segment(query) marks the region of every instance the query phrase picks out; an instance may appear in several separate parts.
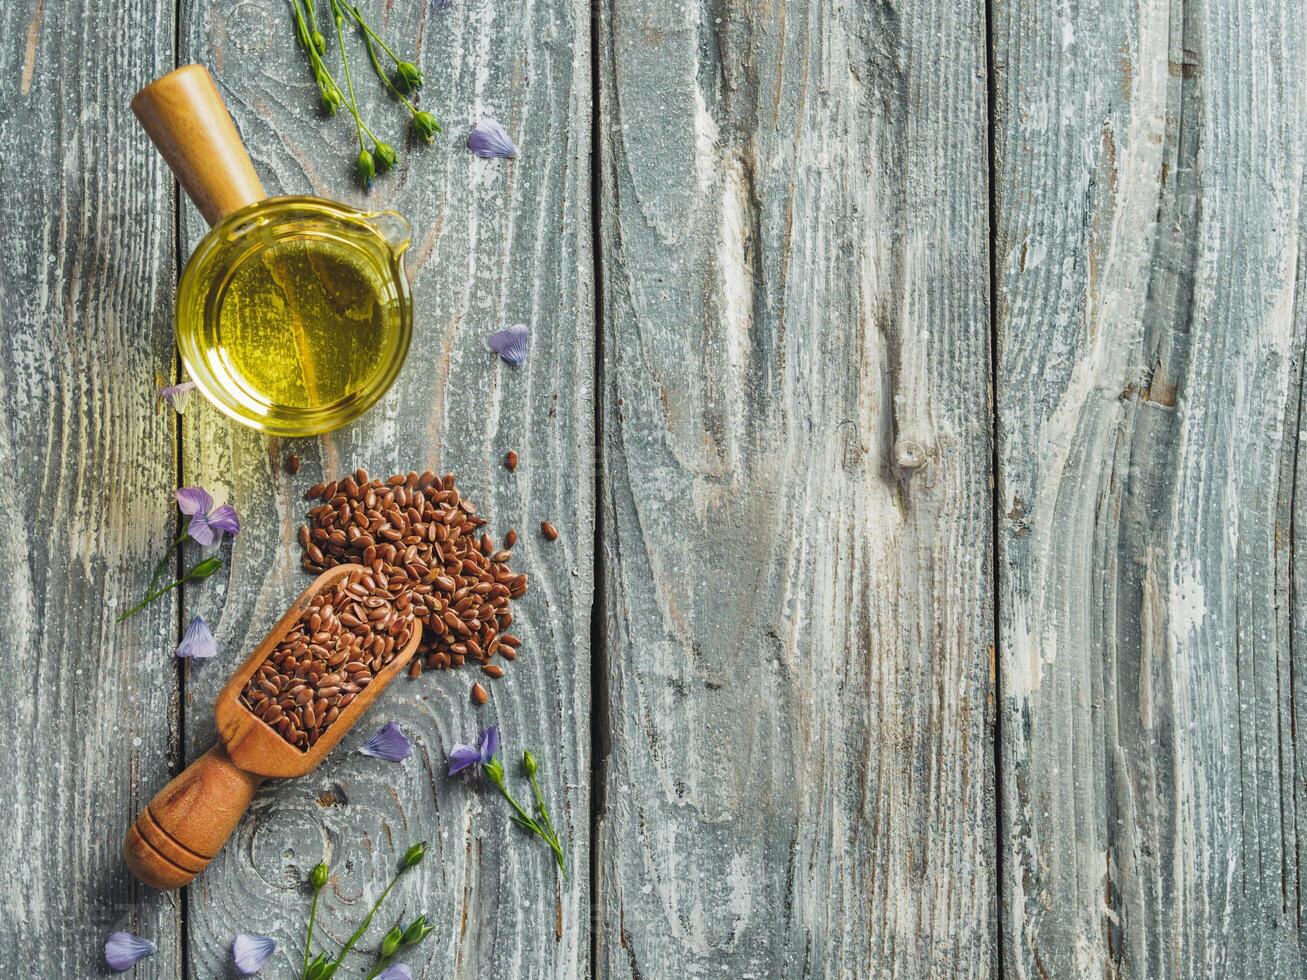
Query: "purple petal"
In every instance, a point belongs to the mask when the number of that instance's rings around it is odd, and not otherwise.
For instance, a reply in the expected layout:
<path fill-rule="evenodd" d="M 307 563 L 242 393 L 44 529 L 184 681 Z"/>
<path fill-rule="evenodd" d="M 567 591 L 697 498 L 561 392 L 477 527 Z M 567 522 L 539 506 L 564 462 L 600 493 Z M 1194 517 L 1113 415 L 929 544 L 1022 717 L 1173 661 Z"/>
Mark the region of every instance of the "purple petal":
<path fill-rule="evenodd" d="M 233 942 L 232 951 L 235 967 L 240 974 L 247 976 L 258 973 L 277 948 L 277 942 L 269 937 L 242 933 L 237 935 Z"/>
<path fill-rule="evenodd" d="M 454 775 L 473 765 L 478 764 L 481 760 L 480 754 L 476 748 L 470 745 L 456 744 L 450 754 L 448 760 L 448 774 Z"/>
<path fill-rule="evenodd" d="M 400 963 L 389 967 L 375 978 L 378 980 L 413 980 L 413 975 L 411 969 L 405 964 Z"/>
<path fill-rule="evenodd" d="M 240 530 L 240 524 L 238 516 L 234 508 L 230 505 L 222 505 L 208 515 L 207 522 L 210 527 L 220 532 L 224 532 L 234 537 Z"/>
<path fill-rule="evenodd" d="M 523 324 L 518 324 L 503 330 L 497 331 L 488 338 L 488 346 L 495 352 L 507 363 L 515 367 L 521 366 L 525 362 L 528 351 L 528 327 Z"/>
<path fill-rule="evenodd" d="M 202 513 L 197 513 L 191 517 L 188 527 L 188 533 L 191 538 L 202 546 L 210 546 L 218 535 L 210 526 L 207 515 Z"/>
<path fill-rule="evenodd" d="M 213 505 L 213 500 L 209 493 L 201 487 L 182 487 L 176 493 L 176 497 L 179 508 L 185 515 L 207 514 Z"/>
<path fill-rule="evenodd" d="M 175 650 L 175 656 L 182 658 L 205 659 L 214 657 L 217 653 L 216 641 L 209 627 L 202 617 L 198 615 L 192 619 L 185 632 L 182 640 Z"/>
<path fill-rule="evenodd" d="M 493 725 L 481 732 L 479 739 L 479 761 L 483 764 L 489 764 L 495 756 L 499 744 L 498 727 Z"/>
<path fill-rule="evenodd" d="M 396 723 L 392 721 L 383 726 L 358 750 L 363 754 L 391 762 L 401 762 L 411 753 L 412 745 Z"/>
<path fill-rule="evenodd" d="M 196 387 L 196 382 L 188 381 L 175 385 L 163 387 L 158 389 L 159 396 L 166 402 L 179 414 L 184 413 L 190 398 L 191 393 Z"/>
<path fill-rule="evenodd" d="M 479 121 L 469 136 L 467 142 L 468 149 L 476 155 L 483 158 L 515 158 L 518 154 L 518 150 L 501 124 L 493 118 L 486 118 Z"/>
<path fill-rule="evenodd" d="M 104 957 L 108 967 L 117 972 L 123 972 L 130 969 L 142 959 L 152 955 L 158 950 L 155 944 L 142 938 L 126 932 L 113 932 L 107 938 L 104 948 Z"/>

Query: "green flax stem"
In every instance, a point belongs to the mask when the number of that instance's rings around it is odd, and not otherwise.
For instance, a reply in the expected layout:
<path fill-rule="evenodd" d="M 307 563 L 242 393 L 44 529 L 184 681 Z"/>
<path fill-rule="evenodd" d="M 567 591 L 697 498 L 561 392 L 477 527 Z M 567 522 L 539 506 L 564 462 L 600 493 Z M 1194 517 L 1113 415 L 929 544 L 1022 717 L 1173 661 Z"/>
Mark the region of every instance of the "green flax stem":
<path fill-rule="evenodd" d="M 173 543 L 164 555 L 159 561 L 155 568 L 154 572 L 146 591 L 147 595 L 155 589 L 165 569 L 169 559 L 180 545 L 189 537 L 188 531 L 184 531 Z"/>
<path fill-rule="evenodd" d="M 306 52 L 312 50 L 313 47 L 311 35 L 308 28 L 302 7 L 299 0 L 291 0 L 292 7 L 294 12 L 296 29 L 297 35 Z"/>
<path fill-rule="evenodd" d="M 316 10 L 314 0 L 303 0 L 308 13 L 309 24 L 313 32 L 319 31 L 319 28 L 316 17 Z M 310 47 L 312 39 L 310 33 Z"/>
<path fill-rule="evenodd" d="M 352 6 L 346 5 L 346 9 L 352 13 L 354 18 L 366 34 L 375 40 L 397 65 L 402 61 L 387 44 L 384 39 L 373 30 L 363 19 L 356 6 Z"/>
<path fill-rule="evenodd" d="M 567 875 L 561 845 L 551 827 L 547 832 L 534 818 L 530 817 L 513 797 L 504 781 L 502 772 L 494 773 L 487 768 L 487 775 L 516 812 L 518 824 L 536 834 L 549 845 L 555 856 L 557 864 L 565 879 Z"/>
<path fill-rule="evenodd" d="M 185 576 L 165 587 L 149 594 L 139 603 L 116 618 L 115 622 L 120 623 L 129 618 L 163 595 L 187 581 Z"/>
<path fill-rule="evenodd" d="M 350 936 L 341 952 L 334 962 L 339 966 L 357 942 L 370 926 L 376 912 L 406 869 L 401 869 L 392 879 L 375 903 L 357 930 Z"/>
<path fill-rule="evenodd" d="M 338 0 L 330 0 L 334 15 L 333 19 L 349 95 L 351 113 L 356 123 L 356 132 L 361 153 L 366 150 L 363 138 L 363 131 L 365 127 L 360 117 L 347 55 L 344 43 L 342 28 L 343 14 Z"/>
<path fill-rule="evenodd" d="M 339 91 L 339 86 L 321 58 L 321 54 L 314 43 L 299 0 L 291 0 L 294 7 L 298 35 L 310 61 L 316 84 L 325 101 L 329 86 Z M 308 8 L 313 31 L 317 31 L 316 14 L 314 10 L 312 0 L 305 0 L 305 4 Z"/>
<path fill-rule="evenodd" d="M 557 835 L 552 825 L 547 807 L 543 800 L 542 794 L 539 788 L 537 779 L 535 774 L 531 773 L 529 777 L 536 800 L 538 808 L 547 830 L 557 839 Z"/>
<path fill-rule="evenodd" d="M 407 107 L 411 114 L 416 115 L 418 110 L 394 84 L 382 67 L 376 55 L 372 39 L 375 35 L 362 19 L 358 12 L 357 7 L 348 8 L 359 25 L 363 28 L 365 44 L 375 72 L 389 91 L 397 97 Z M 384 48 L 384 42 L 380 42 Z"/>
<path fill-rule="evenodd" d="M 310 957 L 311 944 L 314 927 L 319 896 L 321 889 L 315 888 L 313 895 L 304 952 L 304 962 L 302 976 L 308 972 Z"/>

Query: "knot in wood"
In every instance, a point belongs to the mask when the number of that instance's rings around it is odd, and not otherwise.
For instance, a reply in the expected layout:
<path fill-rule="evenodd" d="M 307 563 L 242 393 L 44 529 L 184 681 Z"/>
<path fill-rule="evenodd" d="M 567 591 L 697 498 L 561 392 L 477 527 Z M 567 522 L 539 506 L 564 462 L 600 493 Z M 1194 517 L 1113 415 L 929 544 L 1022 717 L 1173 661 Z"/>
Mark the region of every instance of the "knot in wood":
<path fill-rule="evenodd" d="M 920 442 L 910 439 L 898 439 L 894 447 L 894 459 L 896 467 L 906 470 L 913 470 L 923 467 L 927 461 L 927 454 L 925 448 Z"/>

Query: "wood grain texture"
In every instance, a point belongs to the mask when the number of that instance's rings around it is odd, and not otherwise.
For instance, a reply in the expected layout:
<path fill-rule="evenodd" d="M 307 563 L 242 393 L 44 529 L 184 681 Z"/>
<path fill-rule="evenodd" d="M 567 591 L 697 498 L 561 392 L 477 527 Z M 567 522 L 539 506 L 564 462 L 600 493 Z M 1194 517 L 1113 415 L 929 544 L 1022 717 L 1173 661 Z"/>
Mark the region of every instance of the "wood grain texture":
<path fill-rule="evenodd" d="M 104 938 L 111 930 L 128 930 L 156 942 L 160 953 L 140 966 L 137 977 L 176 977 L 180 970 L 180 909 L 175 897 L 150 894 L 123 870 L 121 835 L 152 787 L 167 779 L 178 747 L 174 600 L 164 600 L 120 627 L 113 613 L 135 602 L 168 538 L 176 444 L 175 415 L 158 401 L 154 385 L 173 371 L 170 312 L 175 240 L 169 180 L 126 105 L 138 83 L 171 66 L 171 50 L 148 43 L 105 43 L 104 39 L 172 30 L 172 2 L 138 2 L 128 5 L 21 0 L 0 7 L 0 167 L 6 186 L 0 197 L 0 307 L 5 313 L 0 345 L 0 559 L 6 584 L 0 602 L 0 668 L 7 679 L 6 703 L 0 714 L 0 763 L 6 778 L 0 848 L 0 976 L 81 977 L 101 975 Z"/>
<path fill-rule="evenodd" d="M 997 0 L 994 6 L 1000 551 L 1001 783 L 1004 963 L 1007 977 L 1289 977 L 1307 970 L 1302 928 L 1302 733 L 1289 598 L 1291 513 L 1304 321 L 1299 297 L 1306 84 L 1299 63 L 1307 26 L 1301 4 L 1205 0 L 1089 3 L 1077 9 Z"/>
<path fill-rule="evenodd" d="M 230 672 L 309 579 L 299 569 L 294 532 L 304 513 L 303 491 L 315 481 L 365 466 L 375 475 L 428 467 L 454 471 L 497 535 L 518 528 L 514 564 L 531 573 L 531 591 L 515 608 L 514 631 L 524 639 L 523 654 L 479 710 L 468 703 L 473 671 L 427 673 L 418 681 L 398 679 L 330 758 L 311 776 L 263 788 L 229 846 L 190 889 L 190 951 L 194 977 L 221 975 L 236 931 L 266 932 L 282 943 L 277 969 L 286 972 L 299 953 L 308 906 L 306 873 L 323 856 L 334 870 L 319 917 L 324 938 L 340 944 L 378 893 L 411 840 L 430 839 L 427 861 L 392 893 L 384 918 L 426 910 L 438 927 L 411 962 L 416 977 L 574 977 L 589 974 L 589 644 L 593 538 L 593 304 L 589 201 L 590 68 L 588 7 L 579 1 L 529 6 L 458 2 L 447 15 L 429 13 L 430 4 L 375 5 L 388 36 L 412 53 L 415 37 L 427 83 L 421 100 L 447 127 L 433 148 L 403 138 L 403 116 L 368 75 L 361 47 L 350 39 L 369 120 L 405 157 L 401 167 L 364 196 L 352 183 L 353 128 L 346 114 L 325 121 L 316 117 L 316 92 L 282 4 L 184 3 L 182 60 L 202 60 L 214 71 L 269 194 L 310 192 L 405 213 L 415 229 L 409 261 L 416 315 L 414 346 L 393 390 L 356 424 L 320 439 L 277 442 L 229 424 L 203 404 L 186 417 L 184 475 L 234 500 L 245 523 L 227 571 L 186 594 L 187 614 L 202 613 L 213 623 L 223 653 L 187 676 L 185 718 L 191 758 L 213 739 L 212 700 Z M 446 752 L 491 722 L 501 725 L 507 767 L 519 790 L 518 757 L 528 745 L 544 762 L 542 782 L 571 857 L 571 876 L 558 882 L 547 847 L 525 838 L 487 786 L 443 775 Z M 462 146 L 472 123 L 482 115 L 498 116 L 523 150 L 517 161 L 481 161 Z M 356 748 L 386 720 L 397 720 L 417 746 L 401 766 L 361 757 Z M 532 326 L 528 365 L 513 372 L 484 348 L 490 331 L 517 321 Z M 550 546 L 531 531 L 546 518 L 565 532 Z M 296 478 L 285 474 L 282 459 L 293 450 L 305 460 Z M 523 459 L 514 475 L 500 463 L 510 447 Z M 204 230 L 188 207 L 189 243 Z M 373 950 L 385 927 L 379 923 L 361 948 Z"/>
<path fill-rule="evenodd" d="M 988 277 L 983 5 L 677 2 L 601 6 L 603 353 L 602 402 L 602 582 L 608 747 L 599 827 L 596 974 L 617 977 L 989 977 L 996 970 L 990 674 L 992 634 Z"/>
<path fill-rule="evenodd" d="M 984 3 L 796 0 L 600 3 L 598 81 L 591 78 L 591 9 L 579 1 L 376 5 L 389 35 L 421 55 L 427 104 L 449 130 L 433 149 L 412 145 L 354 45 L 370 115 L 406 158 L 369 196 L 353 190 L 349 117 L 322 119 L 282 1 L 185 0 L 177 36 L 171 1 L 22 0 L 0 6 L 0 309 L 0 558 L 9 579 L 0 604 L 0 669 L 15 680 L 0 726 L 0 767 L 16 774 L 0 839 L 0 975 L 93 978 L 106 932 L 126 928 L 160 945 L 135 977 L 226 977 L 235 933 L 266 932 L 282 944 L 270 974 L 291 975 L 303 936 L 308 868 L 324 856 L 334 867 L 320 920 L 326 941 L 341 942 L 414 839 L 431 841 L 429 860 L 396 890 L 384 919 L 426 911 L 439 927 L 411 964 L 422 977 L 1288 977 L 1307 975 L 1301 879 L 1307 852 L 1307 671 L 1303 392 L 1307 12 L 1289 0 L 1088 0 L 1080 6 L 991 0 L 994 188 L 989 198 Z M 294 539 L 308 485 L 363 464 L 373 472 L 451 468 L 499 533 L 516 526 L 533 589 L 517 609 L 525 653 L 479 711 L 469 704 L 470 671 L 399 680 L 314 775 L 262 788 L 231 842 L 182 900 L 137 887 L 118 854 L 131 815 L 214 738 L 212 698 L 303 586 Z M 270 194 L 312 192 L 403 210 L 412 222 L 416 342 L 394 391 L 351 428 L 317 440 L 268 440 L 193 402 L 181 432 L 152 389 L 173 374 L 171 283 L 205 224 L 188 204 L 178 242 L 172 182 L 127 107 L 140 85 L 190 59 L 211 67 Z M 522 746 L 537 749 L 572 860 L 567 882 L 484 787 L 443 776 L 445 753 L 492 720 L 502 725 L 510 771 Z M 199 482 L 239 506 L 245 526 L 221 574 L 115 627 L 175 530 L 174 485 Z M 500 117 L 524 151 L 516 162 L 476 161 L 461 144 L 479 115 Z M 178 673 L 169 655 L 183 621 L 200 612 L 215 626 L 222 655 Z M 604 323 L 594 323 L 590 133 L 598 113 Z M 483 350 L 490 330 L 520 320 L 534 329 L 528 366 L 511 372 Z M 418 745 L 399 767 L 356 754 L 367 734 L 393 718 Z M 994 228 L 997 492 L 991 494 L 989 260 L 991 206 Z M 590 630 L 596 557 L 602 651 L 592 693 Z M 601 527 L 594 532 L 598 385 Z M 347 969 L 359 976 L 381 921 Z M 549 545 L 535 531 L 545 518 L 564 532 Z M 591 710 L 605 753 L 591 760 Z"/>

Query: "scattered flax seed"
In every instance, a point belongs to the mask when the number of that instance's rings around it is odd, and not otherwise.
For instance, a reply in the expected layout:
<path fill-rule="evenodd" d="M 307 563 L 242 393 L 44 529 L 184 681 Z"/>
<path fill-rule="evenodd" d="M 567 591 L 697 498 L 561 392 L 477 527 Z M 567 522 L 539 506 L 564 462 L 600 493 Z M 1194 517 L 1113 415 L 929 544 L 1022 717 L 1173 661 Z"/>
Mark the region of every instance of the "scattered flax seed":
<path fill-rule="evenodd" d="M 504 677 L 504 670 L 501 666 L 493 664 L 483 665 L 481 669 L 484 674 L 496 679 Z"/>
<path fill-rule="evenodd" d="M 540 526 L 542 534 L 547 540 L 552 541 L 556 540 L 559 536 L 559 531 L 551 522 L 543 521 Z"/>
<path fill-rule="evenodd" d="M 298 473 L 301 465 L 301 459 L 297 454 L 292 453 L 285 459 L 285 468 L 288 473 L 292 475 Z"/>
<path fill-rule="evenodd" d="M 504 540 L 504 547 L 507 549 L 511 549 L 515 544 L 517 540 L 517 534 L 515 529 L 510 528 L 506 534 Z"/>
<path fill-rule="evenodd" d="M 419 678 L 422 672 L 422 659 L 415 656 L 410 663 L 408 671 L 408 676 L 411 678 Z"/>
<path fill-rule="evenodd" d="M 488 699 L 488 694 L 485 688 L 478 682 L 472 684 L 471 693 L 471 699 L 478 705 L 483 705 L 487 703 Z"/>
<path fill-rule="evenodd" d="M 504 466 L 511 472 L 515 471 L 518 463 L 518 454 L 514 451 L 511 450 L 506 454 Z"/>

